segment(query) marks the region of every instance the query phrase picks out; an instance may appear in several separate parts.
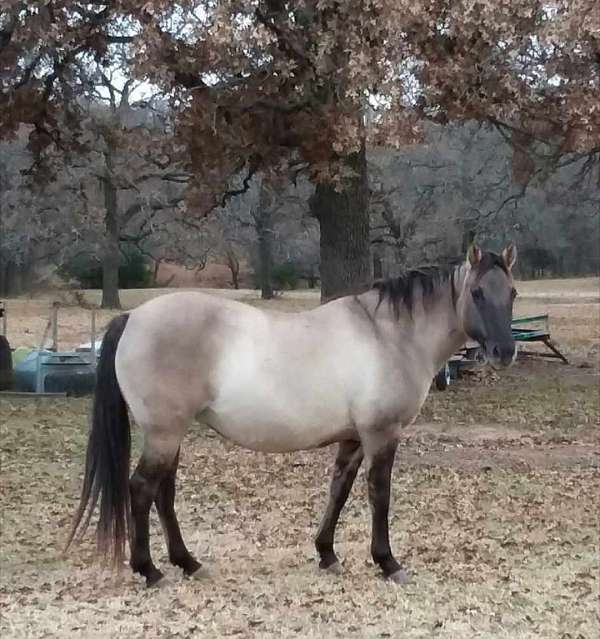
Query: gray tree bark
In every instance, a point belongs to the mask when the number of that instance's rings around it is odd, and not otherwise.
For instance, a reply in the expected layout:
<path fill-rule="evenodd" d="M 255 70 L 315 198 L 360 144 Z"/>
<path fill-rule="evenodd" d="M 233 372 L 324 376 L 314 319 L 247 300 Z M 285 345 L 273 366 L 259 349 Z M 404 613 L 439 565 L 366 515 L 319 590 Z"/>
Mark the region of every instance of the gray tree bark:
<path fill-rule="evenodd" d="M 330 184 L 318 184 L 311 200 L 311 212 L 319 221 L 321 234 L 320 243 L 321 267 L 321 299 L 323 303 L 342 296 L 366 290 L 372 284 L 372 262 L 370 252 L 369 221 L 369 194 L 366 152 L 364 144 L 360 151 L 346 158 L 346 163 L 356 173 L 356 177 L 346 181 L 345 187 L 340 193 Z"/>
<path fill-rule="evenodd" d="M 261 299 L 272 299 L 274 294 L 273 285 L 273 232 L 271 210 L 268 205 L 262 205 L 262 197 L 261 204 L 255 218 L 255 227 L 257 235 L 258 243 L 259 273 L 259 281 L 261 289 Z"/>
<path fill-rule="evenodd" d="M 119 294 L 119 266 L 120 262 L 119 239 L 120 231 L 119 224 L 117 191 L 112 179 L 112 161 L 110 150 L 105 153 L 106 169 L 105 175 L 102 180 L 105 210 L 105 226 L 106 232 L 104 249 L 102 257 L 102 295 L 101 308 L 121 309 Z"/>

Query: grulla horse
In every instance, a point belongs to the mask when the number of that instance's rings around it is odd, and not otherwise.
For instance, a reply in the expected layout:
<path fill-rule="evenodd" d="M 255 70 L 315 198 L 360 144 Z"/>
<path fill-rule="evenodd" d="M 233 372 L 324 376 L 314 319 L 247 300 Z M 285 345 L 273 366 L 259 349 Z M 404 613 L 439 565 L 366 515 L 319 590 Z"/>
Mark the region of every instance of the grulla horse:
<path fill-rule="evenodd" d="M 164 576 L 152 561 L 149 544 L 149 510 L 155 504 L 165 535 L 170 561 L 191 577 L 201 566 L 185 546 L 174 508 L 175 487 L 180 448 L 186 432 L 195 418 L 234 442 L 251 450 L 276 453 L 312 449 L 338 443 L 329 500 L 315 540 L 321 568 L 338 572 L 340 565 L 334 549 L 334 530 L 362 461 L 365 465 L 372 519 L 371 554 L 386 578 L 402 584 L 409 578 L 391 551 L 388 522 L 391 472 L 401 430 L 414 421 L 425 400 L 435 373 L 468 338 L 478 341 L 490 365 L 504 368 L 513 362 L 516 350 L 511 328 L 513 301 L 516 295 L 511 274 L 517 251 L 512 243 L 498 255 L 472 246 L 464 263 L 451 269 L 427 268 L 375 283 L 369 291 L 336 299 L 313 310 L 289 314 L 264 310 L 197 292 L 180 292 L 158 297 L 110 321 L 100 353 L 81 500 L 67 546 L 84 532 L 99 501 L 98 552 L 122 564 L 129 536 L 131 569 L 143 576 L 150 587 Z M 143 453 L 130 479 L 130 414 L 143 432 Z"/>

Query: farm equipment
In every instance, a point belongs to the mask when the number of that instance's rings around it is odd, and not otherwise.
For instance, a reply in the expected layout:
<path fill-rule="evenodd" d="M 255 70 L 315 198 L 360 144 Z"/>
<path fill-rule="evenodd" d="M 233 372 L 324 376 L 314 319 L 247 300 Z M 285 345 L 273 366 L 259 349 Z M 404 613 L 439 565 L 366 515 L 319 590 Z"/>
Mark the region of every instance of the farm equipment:
<path fill-rule="evenodd" d="M 438 390 L 443 391 L 450 385 L 452 381 L 460 377 L 463 371 L 470 370 L 479 365 L 483 362 L 481 348 L 478 343 L 469 341 L 465 346 L 451 357 L 435 376 L 434 381 L 435 386 Z"/>
<path fill-rule="evenodd" d="M 92 311 L 90 348 L 81 348 L 74 351 L 58 351 L 58 303 L 53 303 L 52 310 L 39 347 L 33 350 L 19 349 L 12 353 L 12 369 L 11 384 L 1 389 L 6 393 L 21 395 L 69 395 L 78 396 L 93 392 L 96 376 L 96 367 L 95 312 Z M 52 336 L 51 347 L 45 347 L 49 332 Z M 4 330 L 6 330 L 6 309 L 2 308 L 4 312 L 3 322 Z"/>
<path fill-rule="evenodd" d="M 557 346 L 550 337 L 549 326 L 549 318 L 547 314 L 544 315 L 531 316 L 513 319 L 512 324 L 512 333 L 515 341 L 524 343 L 543 342 L 552 353 L 540 353 L 519 349 L 519 354 L 527 356 L 543 356 L 560 359 L 563 363 L 568 364 L 568 360 L 559 350 Z"/>
<path fill-rule="evenodd" d="M 540 353 L 518 348 L 518 354 L 525 356 L 543 356 L 560 359 L 564 363 L 569 364 L 568 360 L 559 350 L 555 342 L 551 339 L 549 329 L 549 317 L 546 315 L 531 316 L 513 319 L 511 328 L 513 337 L 516 342 L 523 343 L 541 342 L 547 346 L 551 353 Z M 469 342 L 465 347 L 455 354 L 435 376 L 434 383 L 438 390 L 445 390 L 453 380 L 458 378 L 463 370 L 471 369 L 483 362 L 481 348 L 476 342 Z"/>
<path fill-rule="evenodd" d="M 79 352 L 60 352 L 56 353 L 46 350 L 37 350 L 32 352 L 15 367 L 13 374 L 15 390 L 21 392 L 53 394 L 63 394 L 77 396 L 88 394 L 93 390 L 96 376 L 95 365 Z"/>

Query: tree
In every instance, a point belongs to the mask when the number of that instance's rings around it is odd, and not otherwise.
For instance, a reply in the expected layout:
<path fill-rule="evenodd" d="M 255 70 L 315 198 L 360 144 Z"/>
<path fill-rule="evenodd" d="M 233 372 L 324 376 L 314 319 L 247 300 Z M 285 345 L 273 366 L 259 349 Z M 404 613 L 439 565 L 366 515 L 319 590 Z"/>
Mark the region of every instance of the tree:
<path fill-rule="evenodd" d="M 19 136 L 12 140 L 0 142 L 0 295 L 17 295 L 28 289 L 33 277 L 34 270 L 40 265 L 50 261 L 60 263 L 79 240 L 79 232 L 83 225 L 77 219 L 76 211 L 81 211 L 83 204 L 79 176 L 69 168 L 65 168 L 51 183 L 44 185 L 43 189 L 36 188 L 27 172 L 32 160 L 32 155 L 26 148 L 26 138 L 21 131 Z"/>
<path fill-rule="evenodd" d="M 514 143 L 518 153 L 539 141 L 552 145 L 557 162 L 566 153 L 598 154 L 600 146 L 599 73 L 597 38 L 599 19 L 595 0 L 557 0 L 551 4 L 524 0 L 501 3 L 484 0 L 385 0 L 357 2 L 268 0 L 217 2 L 202 0 L 79 3 L 54 0 L 38 11 L 33 0 L 10 0 L 0 26 L 0 70 L 3 87 L 13 91 L 0 102 L 0 129 L 14 130 L 14 121 L 27 121 L 33 126 L 35 147 L 75 145 L 78 135 L 59 136 L 59 120 L 77 117 L 76 109 L 59 109 L 76 86 L 73 69 L 88 58 L 107 59 L 113 42 L 133 42 L 135 72 L 168 92 L 179 111 L 177 134 L 188 150 L 187 168 L 195 181 L 188 200 L 201 211 L 212 209 L 247 186 L 250 177 L 265 167 L 303 167 L 317 185 L 312 207 L 321 227 L 321 266 L 324 299 L 364 285 L 370 276 L 368 207 L 369 195 L 364 149 L 370 144 L 400 145 L 420 138 L 423 121 L 443 123 L 473 119 L 490 121 Z M 230 178 L 244 171 L 247 178 L 242 188 L 229 188 Z M 515 159 L 517 174 L 528 177 Z"/>
<path fill-rule="evenodd" d="M 275 231 L 272 216 L 273 199 L 274 194 L 264 179 L 261 182 L 258 206 L 251 211 L 253 221 L 258 243 L 258 279 L 261 290 L 261 299 L 272 299 L 274 294 L 273 283 L 273 238 Z"/>
<path fill-rule="evenodd" d="M 294 185 L 272 173 L 266 174 L 261 173 L 252 177 L 244 194 L 228 202 L 214 219 L 207 219 L 205 228 L 212 229 L 215 238 L 213 242 L 213 252 L 217 257 L 224 258 L 232 273 L 233 284 L 237 289 L 240 264 L 240 259 L 244 258 L 254 263 L 256 280 L 263 299 L 271 299 L 274 295 L 273 272 L 276 258 L 289 260 L 293 251 L 290 243 L 297 240 L 301 222 L 308 209 L 308 190 L 305 182 Z"/>
<path fill-rule="evenodd" d="M 529 148 L 530 176 L 525 186 L 514 176 L 513 147 L 495 127 L 471 122 L 452 126 L 428 126 L 423 144 L 400 151 L 374 148 L 368 157 L 372 182 L 372 238 L 375 256 L 381 261 L 379 275 L 394 275 L 397 268 L 455 259 L 465 254 L 466 248 L 475 237 L 489 246 L 499 248 L 510 239 L 516 240 L 520 249 L 519 268 L 522 274 L 590 273 L 597 271 L 600 198 L 598 184 L 600 164 L 578 154 L 570 154 L 557 164 L 549 163 L 553 149 L 539 143 Z"/>
<path fill-rule="evenodd" d="M 161 108 L 152 108 L 147 100 L 142 105 L 131 102 L 131 83 L 122 79 L 119 87 L 104 68 L 97 78 L 88 78 L 89 93 L 80 95 L 79 108 L 88 115 L 81 123 L 81 136 L 86 142 L 85 150 L 71 157 L 47 153 L 45 162 L 53 161 L 54 180 L 37 184 L 26 169 L 33 157 L 25 147 L 23 136 L 0 145 L 0 182 L 3 188 L 3 206 L 0 212 L 2 231 L 0 238 L 0 284 L 8 293 L 20 293 L 20 281 L 33 263 L 52 262 L 58 267 L 67 266 L 85 256 L 88 262 L 96 260 L 102 272 L 102 307 L 119 307 L 119 274 L 133 249 L 158 262 L 171 259 L 197 271 L 206 265 L 208 250 L 185 210 L 183 192 L 188 177 L 180 171 L 174 158 L 162 154 L 162 143 L 169 140 L 164 128 L 167 116 Z M 190 227 L 194 229 L 195 237 L 190 239 Z"/>

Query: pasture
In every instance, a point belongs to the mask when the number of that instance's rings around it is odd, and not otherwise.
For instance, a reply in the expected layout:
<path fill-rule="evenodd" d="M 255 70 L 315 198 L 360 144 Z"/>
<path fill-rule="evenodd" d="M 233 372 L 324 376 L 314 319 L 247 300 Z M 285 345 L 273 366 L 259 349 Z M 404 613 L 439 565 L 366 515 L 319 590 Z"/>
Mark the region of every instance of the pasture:
<path fill-rule="evenodd" d="M 118 575 L 99 567 L 93 556 L 93 534 L 65 558 L 60 553 L 80 489 L 89 399 L 0 400 L 1 449 L 0 628 L 3 637 L 357 637 L 471 637 L 592 639 L 598 629 L 600 532 L 598 522 L 600 439 L 599 433 L 600 307 L 598 278 L 591 279 L 520 283 L 515 315 L 549 312 L 552 334 L 573 364 L 524 360 L 499 376 L 486 370 L 460 381 L 444 393 L 432 392 L 417 423 L 404 433 L 394 470 L 391 527 L 392 545 L 413 576 L 411 585 L 400 587 L 384 582 L 371 562 L 368 548 L 370 519 L 362 471 L 341 519 L 336 541 L 344 572 L 339 576 L 319 573 L 312 540 L 325 504 L 333 449 L 285 455 L 267 455 L 243 451 L 197 424 L 184 443 L 178 480 L 177 509 L 187 545 L 205 565 L 209 576 L 189 581 L 168 563 L 156 517 L 153 513 L 153 553 L 170 580 L 159 589 L 149 590 L 126 569 Z M 37 345 L 45 323 L 48 299 L 8 300 L 11 345 Z M 88 339 L 88 312 L 75 306 L 61 312 L 59 327 L 60 346 L 72 346 Z M 289 311 L 317 305 L 318 297 L 312 292 L 291 293 L 265 304 L 252 292 L 232 293 L 251 303 Z M 124 306 L 133 307 L 153 291 L 123 291 Z M 111 314 L 102 312 L 100 326 Z M 83 297 L 93 303 L 92 292 Z"/>

